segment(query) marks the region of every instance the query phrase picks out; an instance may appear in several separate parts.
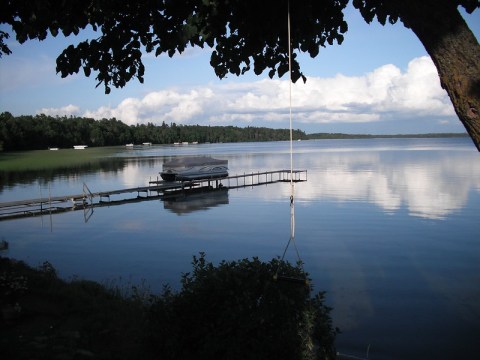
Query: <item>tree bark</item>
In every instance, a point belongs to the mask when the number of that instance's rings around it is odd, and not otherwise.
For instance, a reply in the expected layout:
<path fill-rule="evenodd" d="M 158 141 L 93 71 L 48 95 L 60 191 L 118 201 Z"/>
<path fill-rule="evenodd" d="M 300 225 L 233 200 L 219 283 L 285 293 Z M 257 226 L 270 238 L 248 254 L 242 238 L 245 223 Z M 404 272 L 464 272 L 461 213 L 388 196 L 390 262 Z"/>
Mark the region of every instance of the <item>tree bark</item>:
<path fill-rule="evenodd" d="M 446 90 L 453 104 L 456 114 L 472 139 L 479 152 L 480 150 L 480 46 L 475 36 L 465 22 L 452 0 L 401 0 L 400 18 L 406 26 L 412 29 L 424 46 L 437 68 L 442 87 Z"/>

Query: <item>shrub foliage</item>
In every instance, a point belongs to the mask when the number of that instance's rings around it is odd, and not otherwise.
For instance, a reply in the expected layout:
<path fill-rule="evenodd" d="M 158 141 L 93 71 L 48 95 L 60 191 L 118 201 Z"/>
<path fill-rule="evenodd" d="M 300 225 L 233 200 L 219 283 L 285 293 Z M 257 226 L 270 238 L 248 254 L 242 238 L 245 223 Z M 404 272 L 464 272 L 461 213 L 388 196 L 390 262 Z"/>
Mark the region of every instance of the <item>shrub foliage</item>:
<path fill-rule="evenodd" d="M 167 285 L 162 294 L 154 295 L 134 285 L 131 290 L 104 286 L 95 282 L 77 279 L 67 282 L 58 278 L 56 269 L 47 261 L 34 270 L 21 262 L 0 257 L 0 347 L 7 358 L 26 359 L 74 359 L 88 357 L 99 359 L 230 359 L 290 359 L 335 359 L 334 340 L 338 330 L 332 328 L 330 309 L 324 305 L 324 293 L 320 292 L 312 297 L 312 288 L 304 282 L 284 282 L 273 279 L 276 273 L 290 277 L 305 278 L 300 265 L 294 266 L 276 259 L 265 263 L 256 258 L 230 262 L 224 261 L 216 266 L 206 260 L 202 252 L 199 257 L 193 257 L 193 272 L 182 275 L 180 291 L 173 292 Z"/>
<path fill-rule="evenodd" d="M 169 287 L 165 288 L 163 294 L 155 300 L 150 309 L 149 320 L 151 342 L 164 359 L 195 359 L 199 358 L 220 359 L 318 359 L 335 358 L 334 342 L 337 330 L 333 328 L 329 313 L 331 309 L 324 304 L 324 293 L 320 292 L 311 298 L 312 288 L 305 284 L 279 281 L 273 278 L 279 267 L 282 274 L 300 278 L 304 276 L 300 266 L 294 266 L 276 259 L 265 263 L 256 258 L 230 262 L 222 261 L 217 267 L 206 261 L 204 254 L 193 258 L 193 271 L 182 276 L 182 289 L 178 292 L 173 292 Z"/>

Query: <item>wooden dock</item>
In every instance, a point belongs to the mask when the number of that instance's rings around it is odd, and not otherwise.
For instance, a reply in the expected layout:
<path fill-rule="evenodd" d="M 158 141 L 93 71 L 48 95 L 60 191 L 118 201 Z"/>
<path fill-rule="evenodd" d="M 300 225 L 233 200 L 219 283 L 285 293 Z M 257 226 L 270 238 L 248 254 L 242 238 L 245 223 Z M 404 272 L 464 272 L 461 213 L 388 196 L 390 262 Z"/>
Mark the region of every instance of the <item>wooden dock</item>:
<path fill-rule="evenodd" d="M 5 220 L 48 214 L 54 214 L 67 211 L 84 210 L 85 220 L 89 219 L 89 213 L 95 207 L 117 205 L 134 202 L 149 200 L 162 199 L 178 193 L 186 193 L 198 191 L 213 191 L 219 189 L 231 189 L 272 184 L 280 182 L 298 182 L 307 181 L 307 170 L 276 170 L 272 171 L 255 172 L 215 179 L 208 179 L 180 182 L 168 182 L 158 179 L 149 182 L 149 186 L 144 186 L 99 192 L 92 192 L 85 183 L 80 194 L 47 197 L 6 202 L 0 202 L 0 221 Z"/>

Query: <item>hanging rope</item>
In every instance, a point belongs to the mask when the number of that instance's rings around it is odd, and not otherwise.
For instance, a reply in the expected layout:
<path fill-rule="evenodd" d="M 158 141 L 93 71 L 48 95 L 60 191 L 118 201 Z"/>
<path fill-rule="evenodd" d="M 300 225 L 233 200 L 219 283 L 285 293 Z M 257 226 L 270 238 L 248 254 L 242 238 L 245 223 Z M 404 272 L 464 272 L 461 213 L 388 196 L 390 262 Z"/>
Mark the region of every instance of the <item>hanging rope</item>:
<path fill-rule="evenodd" d="M 292 104 L 292 69 L 291 58 L 292 60 L 291 51 L 291 35 L 290 12 L 290 0 L 287 3 L 288 11 L 287 9 L 288 47 L 289 82 L 289 114 L 290 136 L 290 238 L 285 248 L 277 270 L 274 276 L 274 280 L 278 279 L 300 283 L 308 284 L 306 277 L 302 278 L 289 277 L 278 275 L 279 271 L 280 265 L 284 260 L 287 251 L 291 243 L 293 243 L 297 257 L 303 273 L 304 275 L 303 263 L 300 257 L 298 249 L 295 240 L 295 197 L 294 199 L 295 191 L 293 176 L 293 149 Z"/>
<path fill-rule="evenodd" d="M 292 122 L 293 124 L 292 117 L 292 75 L 291 52 L 291 36 L 290 13 L 290 1 L 287 1 L 287 8 L 288 6 L 287 12 L 288 16 L 287 17 L 288 41 L 288 54 L 289 76 L 289 116 L 290 138 L 290 172 L 291 200 L 291 204 L 293 204 L 294 196 L 293 170 L 293 131 Z"/>

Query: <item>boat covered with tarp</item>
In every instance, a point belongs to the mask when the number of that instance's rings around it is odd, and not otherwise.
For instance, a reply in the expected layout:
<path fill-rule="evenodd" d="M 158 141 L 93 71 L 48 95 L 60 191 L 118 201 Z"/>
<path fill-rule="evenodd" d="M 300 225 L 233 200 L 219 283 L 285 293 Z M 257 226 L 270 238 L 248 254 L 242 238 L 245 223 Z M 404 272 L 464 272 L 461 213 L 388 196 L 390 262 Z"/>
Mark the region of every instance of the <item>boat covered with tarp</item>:
<path fill-rule="evenodd" d="M 185 181 L 209 179 L 223 178 L 228 176 L 228 160 L 217 159 L 205 156 L 196 156 L 194 157 L 181 157 L 165 162 L 160 173 L 163 180 L 168 181 Z"/>

